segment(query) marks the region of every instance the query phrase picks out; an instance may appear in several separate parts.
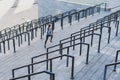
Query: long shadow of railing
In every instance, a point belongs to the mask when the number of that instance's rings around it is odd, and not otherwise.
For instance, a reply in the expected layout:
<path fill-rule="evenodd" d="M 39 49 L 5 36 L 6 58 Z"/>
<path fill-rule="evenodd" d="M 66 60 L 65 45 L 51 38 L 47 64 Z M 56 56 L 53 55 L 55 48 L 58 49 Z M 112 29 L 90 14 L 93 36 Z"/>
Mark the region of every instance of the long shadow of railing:
<path fill-rule="evenodd" d="M 6 53 L 6 47 L 4 46 L 8 46 L 8 50 L 10 50 L 10 41 L 13 41 L 11 42 L 13 45 L 13 51 L 16 52 L 16 42 L 18 42 L 18 44 L 19 48 L 21 44 L 22 46 L 24 40 L 25 42 L 28 41 L 28 45 L 30 45 L 32 39 L 33 40 L 36 36 L 37 38 L 37 33 L 39 32 L 40 34 L 40 38 L 42 39 L 44 34 L 46 33 L 46 28 L 47 24 L 51 23 L 53 27 L 53 31 L 55 28 L 55 23 L 59 21 L 60 21 L 60 25 L 63 30 L 63 25 L 65 21 L 63 20 L 66 18 L 68 18 L 68 23 L 71 25 L 73 21 L 74 16 L 76 21 L 77 19 L 78 21 L 82 18 L 87 18 L 87 16 L 94 15 L 96 13 L 100 13 L 102 9 L 101 8 L 102 5 L 106 5 L 103 3 L 101 4 L 100 4 L 90 7 L 86 9 L 80 10 L 80 11 L 75 9 L 65 12 L 61 14 L 57 15 L 54 16 L 50 15 L 43 17 L 42 17 L 38 19 L 33 20 L 28 22 L 23 23 L 19 25 L 17 25 L 13 27 L 4 29 L 5 30 L 0 31 L 0 52 L 4 51 L 2 52 Z M 24 39 L 23 37 L 24 35 Z M 38 30 L 39 28 L 39 31 Z"/>

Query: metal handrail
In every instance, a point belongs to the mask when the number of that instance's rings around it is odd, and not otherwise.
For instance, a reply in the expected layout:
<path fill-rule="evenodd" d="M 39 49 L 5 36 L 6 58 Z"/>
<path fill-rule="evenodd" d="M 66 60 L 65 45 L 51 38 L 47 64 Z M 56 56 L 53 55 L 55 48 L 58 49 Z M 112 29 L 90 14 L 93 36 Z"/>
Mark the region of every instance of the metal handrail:
<path fill-rule="evenodd" d="M 106 80 L 107 70 L 108 67 L 113 66 L 120 64 L 120 62 L 117 62 L 113 63 L 105 65 L 104 71 L 104 75 L 103 80 Z"/>
<path fill-rule="evenodd" d="M 71 13 L 73 11 L 76 12 L 77 10 L 74 9 L 66 12 L 65 13 Z M 98 5 L 102 5 L 103 3 Z M 51 16 L 52 17 L 51 15 L 48 15 L 48 16 Z M 41 18 L 44 19 L 45 17 Z M 46 18 L 47 18 L 47 15 Z M 96 5 L 97 6 L 97 5 Z M 95 6 L 94 7 L 95 7 Z M 64 13 L 63 13 L 64 14 Z M 33 20 L 32 20 L 33 21 Z"/>
<path fill-rule="evenodd" d="M 66 44 L 66 43 L 70 43 L 71 41 L 80 40 L 85 37 L 90 36 L 90 34 L 86 36 L 83 36 L 83 37 L 77 38 L 73 40 L 68 41 L 63 43 L 60 43 L 60 44 L 54 45 L 55 46 L 49 47 L 47 48 L 47 53 L 46 53 L 32 57 L 32 59 L 37 58 L 45 55 L 45 54 L 50 54 L 54 52 L 59 51 L 62 56 L 62 52 L 61 52 L 63 50 L 71 47 L 74 47 L 78 45 L 84 44 L 83 45 L 86 45 L 87 46 L 87 56 L 86 56 L 86 64 L 88 64 L 88 58 L 89 58 L 89 44 L 88 43 L 80 42 L 79 43 L 74 43 L 73 45 L 70 45 L 65 47 L 63 47 L 64 44 Z M 55 49 L 55 50 L 49 51 L 49 49 L 53 48 L 53 47 L 56 47 L 56 46 L 59 47 L 59 49 Z M 98 52 L 100 50 L 100 42 L 99 42 Z M 80 55 L 81 55 L 81 50 L 80 50 Z M 100 37 L 100 40 L 99 41 L 101 41 L 101 37 Z M 67 52 L 68 54 L 69 52 Z M 94 34 L 97 35 L 97 34 Z M 82 47 L 80 49 L 82 48 Z M 92 35 L 92 34 L 91 34 Z M 101 36 L 101 35 L 100 36 Z M 62 45 L 62 46 L 61 45 Z"/>
<path fill-rule="evenodd" d="M 117 50 L 115 60 L 115 62 L 118 62 L 118 57 L 120 53 L 120 50 Z M 114 71 L 116 71 L 116 69 L 117 65 L 114 66 Z"/>
<path fill-rule="evenodd" d="M 30 64 L 26 65 L 13 69 L 12 68 L 12 73 L 14 79 L 15 75 L 14 75 L 16 70 L 22 69 L 27 67 L 28 69 L 28 74 L 30 74 L 31 70 L 33 74 L 34 72 L 34 66 L 33 68 L 34 65 L 46 62 L 47 63 L 50 61 L 50 67 L 50 72 L 54 72 L 52 70 L 52 61 L 58 58 L 63 57 L 67 57 L 67 62 L 66 64 L 68 68 L 69 64 L 68 66 L 69 60 L 68 59 L 71 58 L 72 59 L 71 70 L 71 79 L 75 78 L 74 77 L 74 56 L 69 56 L 71 55 L 63 54 L 65 55 L 58 56 L 48 59 L 41 61 L 33 63 L 35 62 L 33 62 Z M 49 65 L 47 64 L 46 63 L 46 67 L 48 67 Z M 30 65 L 32 68 L 30 70 Z M 47 54 L 46 53 L 46 55 L 47 55 Z"/>
<path fill-rule="evenodd" d="M 57 19 L 57 16 L 47 15 L 49 16 L 42 17 L 38 19 L 37 19 L 27 22 L 21 24 L 13 27 L 9 29 L 11 30 L 7 32 L 5 31 L 8 29 L 6 29 L 3 31 L 2 32 L 0 35 L 1 36 L 0 39 L 1 42 L 0 43 L 4 44 L 5 46 L 6 44 L 6 40 L 9 44 L 9 41 L 14 39 L 13 43 L 14 41 L 14 43 L 16 42 L 14 38 L 18 39 L 16 38 L 18 38 L 19 41 L 18 42 L 19 46 L 18 44 L 19 47 L 21 43 L 22 45 L 22 36 L 25 35 L 25 42 L 26 40 L 26 36 L 27 34 L 29 38 L 28 43 L 29 46 L 30 44 L 30 39 L 31 40 L 35 39 L 34 38 L 34 30 L 35 32 L 35 36 L 37 36 L 37 29 L 40 28 L 41 40 L 42 38 L 42 37 L 46 31 L 46 25 L 50 23 L 52 23 L 53 29 L 54 31 L 54 26 Z M 72 16 L 75 15 L 75 20 L 78 20 L 79 22 L 80 17 L 79 19 L 80 15 L 80 11 L 76 10 L 77 9 L 72 9 L 74 10 L 71 10 L 61 14 L 60 21 L 61 21 L 60 25 L 61 23 L 61 27 L 63 30 L 63 19 L 66 17 L 68 17 L 68 24 L 69 22 L 71 26 L 72 22 Z M 86 14 L 89 13 L 91 15 L 93 15 L 95 13 L 100 12 L 100 10 L 98 11 L 97 12 L 91 11 L 89 10 L 94 10 L 95 6 L 98 10 L 98 8 L 100 9 L 100 6 L 103 4 L 101 4 L 88 8 L 81 10 L 82 12 L 83 10 L 83 17 L 84 17 L 88 18 L 86 17 L 90 15 Z M 14 48 L 14 52 L 16 52 L 15 50 L 15 46 L 13 46 Z M 4 51 L 4 52 L 5 53 L 7 51 Z M 5 50 L 6 50 L 7 49 L 2 49 Z M 5 48 L 4 46 L 3 48 Z M 10 49 L 9 47 L 8 49 Z"/>
<path fill-rule="evenodd" d="M 31 76 L 42 74 L 44 74 L 45 73 L 50 75 L 50 80 L 55 80 L 55 74 L 51 72 L 45 71 L 41 71 L 39 72 L 33 73 L 26 75 L 18 77 L 16 77 L 9 80 L 15 80 L 28 77 L 28 80 L 31 80 Z"/>
<path fill-rule="evenodd" d="M 78 31 L 74 33 L 71 34 L 73 35 L 80 32 L 82 29 L 82 31 L 85 30 L 89 29 L 94 27 L 99 26 L 102 24 L 109 23 L 117 20 L 114 18 L 112 18 L 105 20 L 107 18 L 105 17 L 103 18 L 102 18 L 93 23 L 89 24 L 94 26 L 92 27 L 89 26 L 81 28 L 80 31 Z M 99 21 L 99 25 L 98 23 Z M 106 21 L 107 21 L 107 22 L 106 23 Z M 87 28 L 88 29 L 86 29 L 86 28 Z"/>

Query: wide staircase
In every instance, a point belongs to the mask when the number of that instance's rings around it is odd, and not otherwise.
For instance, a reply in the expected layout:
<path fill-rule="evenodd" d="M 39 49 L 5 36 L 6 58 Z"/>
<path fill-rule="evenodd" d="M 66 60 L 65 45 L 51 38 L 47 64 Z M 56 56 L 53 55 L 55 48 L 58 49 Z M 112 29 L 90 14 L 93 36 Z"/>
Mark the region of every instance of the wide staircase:
<path fill-rule="evenodd" d="M 8 28 L 2 31 L 1 32 L 1 36 L 0 51 L 5 54 L 14 52 L 15 54 L 13 54 L 16 60 L 21 58 L 17 56 L 17 53 L 19 53 L 20 49 L 19 47 L 24 47 L 21 49 L 23 49 L 29 45 L 35 44 L 35 39 L 36 41 L 40 41 L 36 39 L 41 38 L 41 42 L 45 42 L 43 40 L 45 36 L 46 28 L 47 24 L 51 23 L 54 31 L 55 37 L 55 38 L 52 45 L 48 42 L 47 48 L 40 51 L 41 52 L 36 53 L 37 51 L 40 47 L 36 49 L 34 46 L 26 51 L 30 53 L 29 55 L 25 54 L 21 56 L 27 58 L 20 62 L 15 61 L 21 64 L 26 64 L 27 60 L 28 60 L 27 56 L 32 56 L 31 57 L 31 61 L 29 61 L 27 65 L 20 66 L 15 68 L 14 64 L 14 70 L 12 67 L 12 76 L 10 80 L 36 80 L 40 79 L 45 80 L 71 80 L 69 79 L 76 80 L 118 80 L 120 79 L 119 74 L 119 67 L 120 61 L 119 63 L 120 35 L 119 23 L 120 19 L 120 11 L 112 12 L 107 11 L 106 7 L 105 6 L 105 10 L 101 5 L 105 5 L 106 6 L 106 4 L 99 4 L 79 11 L 74 9 L 61 14 L 59 14 L 55 16 L 51 16 L 51 15 L 25 23 L 21 24 L 22 25 L 17 25 L 11 28 Z M 31 49 L 35 51 L 31 53 L 30 54 Z M 41 43 L 41 44 L 43 48 L 43 43 Z M 7 79 L 5 77 L 1 79 Z M 7 54 L 10 55 L 12 54 Z"/>

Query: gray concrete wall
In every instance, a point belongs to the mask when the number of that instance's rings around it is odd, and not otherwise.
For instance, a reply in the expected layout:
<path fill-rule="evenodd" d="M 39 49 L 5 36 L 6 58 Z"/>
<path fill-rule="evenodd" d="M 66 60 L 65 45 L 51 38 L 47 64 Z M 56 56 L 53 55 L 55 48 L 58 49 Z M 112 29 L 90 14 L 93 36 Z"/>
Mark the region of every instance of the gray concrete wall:
<path fill-rule="evenodd" d="M 82 9 L 88 7 L 87 5 L 82 5 L 74 3 L 70 3 L 56 0 L 38 0 L 38 12 L 39 10 L 38 15 L 40 17 L 50 15 L 55 15 L 63 12 L 68 11 L 72 9 Z"/>

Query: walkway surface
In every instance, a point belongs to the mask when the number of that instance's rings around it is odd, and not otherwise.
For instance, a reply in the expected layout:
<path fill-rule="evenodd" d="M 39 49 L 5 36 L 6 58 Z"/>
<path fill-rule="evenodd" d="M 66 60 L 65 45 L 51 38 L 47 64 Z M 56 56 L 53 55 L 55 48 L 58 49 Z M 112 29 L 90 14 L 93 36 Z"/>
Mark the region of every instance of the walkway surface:
<path fill-rule="evenodd" d="M 19 3 L 18 1 L 18 7 L 10 8 L 14 5 L 12 4 L 11 4 L 14 0 L 11 1 L 11 2 L 7 0 L 3 0 L 1 1 L 5 1 L 4 2 L 4 6 L 3 7 L 0 3 L 1 9 L 0 10 L 2 10 L 3 10 L 3 12 L 1 11 L 0 13 L 0 30 L 2 30 L 8 27 L 11 27 L 16 25 L 17 24 L 21 24 L 27 21 L 34 20 L 32 19 L 37 19 L 38 17 L 38 8 L 37 4 L 33 4 L 33 0 L 29 0 L 29 1 L 29 3 L 27 2 L 28 0 L 20 0 L 20 1 Z M 6 3 L 7 3 L 8 1 L 9 5 L 8 7 Z M 23 2 L 21 2 L 21 1 L 25 1 Z M 22 4 L 23 3 L 25 4 Z"/>
<path fill-rule="evenodd" d="M 0 19 L 4 16 L 14 3 L 15 0 L 1 0 L 0 3 Z"/>
<path fill-rule="evenodd" d="M 23 45 L 19 48 L 17 48 L 17 52 L 15 53 L 13 53 L 12 49 L 11 51 L 7 51 L 7 52 L 4 56 L 2 52 L 1 54 L 0 59 L 1 62 L 0 63 L 1 66 L 0 67 L 0 80 L 6 80 L 10 79 L 12 75 L 11 74 L 11 70 L 14 68 L 25 65 L 30 63 L 30 61 L 31 57 L 41 54 L 42 54 L 47 51 L 46 50 L 43 46 L 44 46 L 44 43 L 45 37 L 41 40 L 40 41 L 40 37 L 36 38 L 36 39 L 32 41 L 31 46 L 27 46 L 27 43 L 23 43 L 25 44 Z M 60 40 L 64 38 L 69 37 L 72 32 L 76 32 L 77 31 L 81 28 L 86 26 L 90 23 L 94 22 L 98 19 L 106 15 L 111 14 L 108 12 L 101 12 L 101 14 L 95 14 L 95 16 L 91 16 L 86 19 L 82 19 L 78 24 L 78 22 L 74 22 L 72 26 L 71 26 L 67 24 L 64 26 L 64 30 L 61 30 L 59 25 L 56 25 L 57 29 L 55 29 L 53 43 L 49 43 L 48 41 L 47 47 L 51 46 L 58 43 L 59 41 Z M 119 35 L 118 37 L 114 38 L 115 37 L 111 37 L 115 39 L 114 40 L 111 40 L 111 44 L 109 44 L 106 48 L 105 47 L 102 51 L 100 55 L 101 56 L 105 55 L 103 56 L 105 57 L 102 58 L 106 59 L 105 56 L 106 55 L 108 55 L 114 53 L 115 53 L 116 48 L 119 49 L 120 47 L 119 45 L 116 45 L 120 43 L 119 39 L 120 37 Z M 81 59 L 81 64 L 77 62 L 76 61 L 76 66 L 75 64 L 76 69 L 79 69 L 80 70 L 74 70 L 76 75 L 75 80 L 80 80 L 78 79 L 83 77 L 81 76 L 80 78 L 81 73 L 82 73 L 84 72 L 80 71 L 81 70 L 84 70 L 84 69 L 80 69 L 84 66 L 85 65 L 85 61 L 83 61 L 85 57 L 85 55 L 82 55 L 80 61 Z M 67 71 L 63 71 L 67 68 L 63 68 L 63 66 L 59 66 L 58 68 L 59 69 L 54 72 L 58 74 L 55 76 L 57 76 L 56 80 L 60 80 L 62 79 L 60 78 L 65 78 L 61 80 L 71 80 L 69 78 L 71 77 L 68 77 L 70 72 L 69 71 L 68 75 L 61 75 L 61 72 L 58 72 L 58 70 L 66 72 Z M 90 52 L 94 54 L 90 54 L 92 59 L 92 56 L 97 54 L 97 52 Z M 84 67 L 82 68 L 86 68 L 85 69 L 85 71 L 94 65 L 88 65 L 91 66 L 89 67 Z M 99 56 L 95 57 L 95 60 L 93 62 L 94 64 L 95 62 L 97 57 L 99 60 Z M 103 38 L 103 42 L 106 42 L 106 37 L 104 40 Z M 76 52 L 72 52 L 74 53 L 78 53 L 78 50 L 74 51 Z M 85 79 L 84 78 L 86 78 L 87 77 L 82 78 L 84 79 L 82 80 L 87 80 Z M 103 60 L 101 57 L 100 61 Z M 92 64 L 92 62 L 91 60 L 90 63 L 91 64 Z M 100 66 L 98 65 L 97 64 L 97 62 L 96 65 L 97 66 Z M 78 67 L 82 67 L 81 68 L 76 68 Z M 76 58 L 76 59 L 80 59 L 78 58 L 80 57 Z M 55 65 L 59 65 L 61 64 L 57 64 Z M 90 80 L 94 80 L 96 79 L 92 79 Z M 106 62 L 108 63 L 111 61 Z M 96 42 L 95 46 L 97 44 Z M 78 55 L 76 54 L 75 54 L 73 55 Z M 112 45 L 111 47 L 109 46 Z M 68 71 L 70 70 L 69 68 Z M 86 73 L 82 74 L 83 75 Z M 113 57 L 112 55 L 111 57 Z M 56 69 L 55 67 L 54 69 Z M 18 75 L 20 75 L 19 73 Z M 113 41 L 113 44 L 112 42 Z M 17 44 L 16 45 L 17 47 Z M 112 50 L 114 51 L 111 51 Z M 22 74 L 23 76 L 23 73 Z"/>
<path fill-rule="evenodd" d="M 97 46 L 96 46 L 98 42 L 97 41 L 97 37 L 95 37 L 94 45 L 93 46 L 90 50 L 90 61 L 89 65 L 86 66 L 85 63 L 85 54 L 81 55 L 83 56 L 77 57 L 76 54 L 77 56 L 79 52 L 78 48 L 80 47 L 77 47 L 75 51 L 70 51 L 71 53 L 69 54 L 76 56 L 75 69 L 75 79 L 73 80 L 104 80 L 102 79 L 103 75 L 104 67 L 105 64 L 113 62 L 115 56 L 114 54 L 118 48 L 119 49 L 120 49 L 120 45 L 119 47 L 120 41 L 120 33 L 119 31 L 119 35 L 116 38 L 115 35 L 115 30 L 116 29 L 112 28 L 112 33 L 111 40 L 110 44 L 107 44 L 107 36 L 104 36 L 108 33 L 107 32 L 105 29 L 102 39 L 102 44 L 101 53 L 98 54 L 96 50 Z M 8 80 L 13 77 L 12 76 L 11 70 L 14 68 L 16 68 L 30 63 L 31 61 L 31 57 L 41 54 L 45 53 L 46 51 L 46 49 L 42 46 L 44 46 L 45 36 L 44 36 L 42 40 L 38 37 L 32 41 L 30 46 L 27 45 L 27 43 L 23 43 L 25 44 L 20 46 L 22 47 L 17 47 L 17 52 L 13 54 L 13 50 L 7 51 L 7 53 L 6 54 L 0 53 L 0 80 Z M 59 43 L 59 40 L 63 39 L 70 36 L 70 34 L 77 31 L 81 28 L 86 26 L 93 22 L 97 21 L 96 20 L 101 18 L 115 11 L 114 9 L 113 11 L 109 12 L 101 12 L 99 15 L 98 13 L 93 16 L 89 16 L 87 19 L 83 19 L 78 22 L 77 21 L 73 22 L 72 26 L 68 25 L 70 24 L 65 24 L 63 29 L 62 31 L 59 23 L 56 23 L 54 34 L 53 43 L 48 42 L 47 44 L 47 48 L 51 46 Z M 36 8 L 38 7 L 34 6 L 29 10 L 27 10 L 17 14 L 18 15 L 13 15 L 14 9 L 9 10 L 9 13 L 5 15 L 1 22 L 0 23 L 4 23 L 2 25 L 4 24 L 4 26 L 10 26 L 16 23 L 16 24 L 21 23 L 26 20 L 28 19 L 32 19 L 38 16 L 34 13 L 32 12 L 38 9 Z M 56 80 L 70 80 L 70 67 L 67 68 L 60 64 L 64 64 L 63 61 L 56 60 L 54 63 L 55 66 L 52 71 L 56 73 Z M 15 75 L 19 76 L 25 74 L 25 70 L 22 70 L 21 73 L 19 72 Z M 113 77 L 108 79 L 114 80 L 113 79 L 118 80 L 120 79 L 118 75 L 117 78 L 112 73 Z M 37 67 L 36 70 L 36 71 L 43 70 L 44 68 L 44 66 L 40 67 L 42 68 Z M 33 77 L 36 78 L 33 80 L 39 80 L 37 79 L 41 77 Z M 30 12 L 29 16 L 27 12 Z M 118 74 L 120 74 L 120 72 L 115 73 Z M 43 80 L 45 76 L 42 76 Z M 46 77 L 45 80 L 47 80 L 48 77 Z M 8 22 L 11 21 L 11 18 L 13 22 Z M 89 43 L 89 38 L 87 40 Z M 31 16 L 30 14 L 32 14 L 34 14 Z M 120 8 L 116 8 L 119 9 L 120 9 Z M 23 17 L 22 19 L 20 18 Z M 16 46 L 18 45 L 17 43 Z M 42 65 L 37 65 L 40 66 Z M 25 80 L 27 79 L 22 79 Z M 120 31 L 120 29 L 118 30 Z M 83 51 L 85 51 L 84 49 Z M 109 60 L 108 58 L 109 56 Z M 11 24 L 8 24 L 9 23 Z M 66 73 L 68 74 L 65 74 Z"/>
<path fill-rule="evenodd" d="M 34 2 L 36 1 L 34 0 L 19 0 L 19 3 L 16 8 L 15 13 L 15 14 L 26 10 L 31 8 L 32 7 Z"/>

